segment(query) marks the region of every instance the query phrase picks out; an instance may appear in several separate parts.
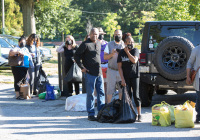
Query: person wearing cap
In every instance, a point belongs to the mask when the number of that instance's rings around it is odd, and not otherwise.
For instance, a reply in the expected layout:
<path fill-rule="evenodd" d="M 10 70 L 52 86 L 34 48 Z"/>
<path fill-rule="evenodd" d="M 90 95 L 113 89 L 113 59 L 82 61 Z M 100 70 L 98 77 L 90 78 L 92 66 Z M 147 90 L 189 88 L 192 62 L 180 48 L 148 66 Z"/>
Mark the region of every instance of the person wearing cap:
<path fill-rule="evenodd" d="M 117 62 L 118 54 L 121 49 L 124 49 L 124 42 L 122 40 L 122 31 L 118 29 L 119 30 L 115 30 L 114 35 L 114 41 L 109 42 L 104 52 L 104 59 L 107 60 L 108 60 L 107 79 L 107 103 L 110 103 L 112 98 L 112 93 L 113 95 L 116 91 L 116 84 L 119 94 L 119 99 L 121 99 L 122 95 L 122 89 L 120 84 L 119 83 L 121 80 L 118 70 L 118 66 Z"/>
<path fill-rule="evenodd" d="M 74 37 L 70 35 L 67 35 L 66 40 L 65 38 L 65 43 L 64 43 L 59 47 L 56 49 L 56 52 L 60 53 L 64 52 L 65 60 L 65 64 L 64 66 L 65 72 L 66 75 L 74 63 L 74 55 L 78 47 L 78 44 L 77 46 L 74 38 Z M 67 96 L 72 96 L 73 90 L 73 85 L 71 84 L 74 84 L 75 88 L 75 92 L 77 96 L 78 95 L 80 91 L 79 88 L 79 83 L 77 82 L 74 83 L 68 82 L 67 85 L 67 89 L 68 91 Z"/>

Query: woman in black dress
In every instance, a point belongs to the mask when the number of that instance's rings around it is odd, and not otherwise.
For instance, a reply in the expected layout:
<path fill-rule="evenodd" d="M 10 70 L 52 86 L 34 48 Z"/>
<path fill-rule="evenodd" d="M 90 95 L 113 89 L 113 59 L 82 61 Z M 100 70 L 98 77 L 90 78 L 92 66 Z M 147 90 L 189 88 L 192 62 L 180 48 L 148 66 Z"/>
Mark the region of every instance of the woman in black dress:
<path fill-rule="evenodd" d="M 67 74 L 69 70 L 74 63 L 74 57 L 73 59 L 74 54 L 76 51 L 78 47 L 76 44 L 74 37 L 70 35 L 67 35 L 66 40 L 65 38 L 65 43 L 64 43 L 59 47 L 55 50 L 59 53 L 60 53 L 64 52 L 65 60 L 65 64 L 64 66 L 65 70 L 65 74 Z M 68 89 L 69 94 L 67 95 L 72 95 L 73 91 L 73 87 L 72 85 L 73 83 L 69 82 L 67 83 Z M 74 83 L 75 88 L 75 91 L 76 95 L 79 94 L 79 83 Z"/>

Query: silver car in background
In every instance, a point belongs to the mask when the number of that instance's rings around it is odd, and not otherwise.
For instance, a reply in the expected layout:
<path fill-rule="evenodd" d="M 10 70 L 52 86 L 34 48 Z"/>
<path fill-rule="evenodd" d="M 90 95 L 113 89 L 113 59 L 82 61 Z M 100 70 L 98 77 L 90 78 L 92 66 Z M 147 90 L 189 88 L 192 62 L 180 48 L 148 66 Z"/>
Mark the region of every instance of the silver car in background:
<path fill-rule="evenodd" d="M 51 54 L 51 50 L 47 48 L 43 47 L 40 47 L 41 54 L 42 62 L 47 61 L 48 61 L 54 56 Z M 2 35 L 1 33 L 0 38 L 2 38 L 7 41 L 11 46 L 12 44 L 12 47 L 14 47 L 18 45 L 18 40 L 20 37 L 13 36 L 9 35 Z"/>

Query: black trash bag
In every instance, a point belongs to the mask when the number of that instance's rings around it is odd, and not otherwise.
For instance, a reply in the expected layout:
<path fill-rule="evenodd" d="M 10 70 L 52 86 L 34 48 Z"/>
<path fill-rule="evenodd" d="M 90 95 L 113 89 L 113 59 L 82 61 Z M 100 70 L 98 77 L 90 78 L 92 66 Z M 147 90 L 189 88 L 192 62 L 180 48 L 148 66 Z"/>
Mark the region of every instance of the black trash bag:
<path fill-rule="evenodd" d="M 127 91 L 127 87 L 123 87 L 122 90 L 122 98 L 120 106 L 119 116 L 118 117 L 115 121 L 114 123 L 134 123 L 136 120 L 136 116 L 137 116 L 134 109 L 132 102 L 129 96 Z"/>
<path fill-rule="evenodd" d="M 75 63 L 71 66 L 71 67 L 66 76 L 64 79 L 66 82 L 73 82 L 71 83 L 78 82 L 82 82 L 82 72 L 78 65 Z"/>
<path fill-rule="evenodd" d="M 49 84 L 50 84 L 46 74 L 42 68 L 43 67 L 40 67 L 39 74 L 40 75 L 39 78 L 40 76 L 39 83 L 39 87 L 38 85 L 39 90 L 38 88 L 39 94 L 45 92 L 46 92 L 46 85 Z"/>
<path fill-rule="evenodd" d="M 104 106 L 98 113 L 97 118 L 98 122 L 103 123 L 113 123 L 116 119 L 117 118 L 118 118 L 120 106 L 120 102 L 122 102 L 118 99 L 116 100 L 114 100 L 110 103 Z"/>

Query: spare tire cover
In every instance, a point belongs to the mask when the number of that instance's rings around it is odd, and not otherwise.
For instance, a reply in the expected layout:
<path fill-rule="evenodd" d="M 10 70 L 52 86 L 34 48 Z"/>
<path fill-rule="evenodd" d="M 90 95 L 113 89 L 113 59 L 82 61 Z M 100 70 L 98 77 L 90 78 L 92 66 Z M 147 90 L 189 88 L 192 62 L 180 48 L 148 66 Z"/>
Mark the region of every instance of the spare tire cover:
<path fill-rule="evenodd" d="M 190 41 L 183 37 L 177 36 L 172 36 L 166 38 L 158 44 L 158 46 L 155 52 L 154 63 L 155 67 L 156 67 L 158 72 L 164 77 L 170 80 L 181 80 L 186 78 L 186 68 L 187 62 L 190 56 L 191 52 L 194 47 L 192 43 Z"/>

